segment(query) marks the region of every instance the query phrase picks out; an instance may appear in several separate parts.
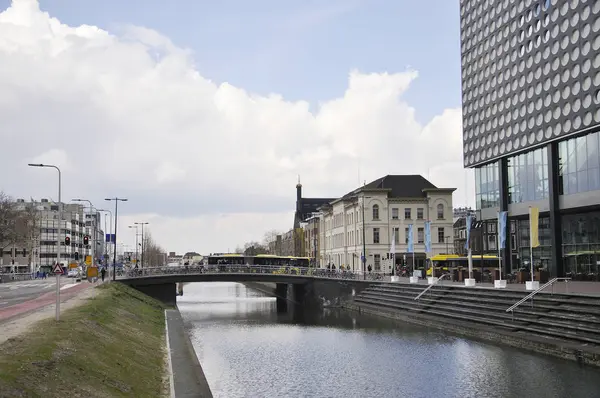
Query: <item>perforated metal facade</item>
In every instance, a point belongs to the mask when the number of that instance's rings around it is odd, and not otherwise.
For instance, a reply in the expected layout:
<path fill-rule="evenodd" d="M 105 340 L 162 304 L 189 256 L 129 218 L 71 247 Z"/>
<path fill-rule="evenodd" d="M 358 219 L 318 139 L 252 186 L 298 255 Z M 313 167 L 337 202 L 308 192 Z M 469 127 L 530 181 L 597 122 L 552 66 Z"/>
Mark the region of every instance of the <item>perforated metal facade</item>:
<path fill-rule="evenodd" d="M 600 0 L 460 0 L 461 32 L 464 166 L 471 167 L 563 137 L 594 129 L 600 125 Z"/>

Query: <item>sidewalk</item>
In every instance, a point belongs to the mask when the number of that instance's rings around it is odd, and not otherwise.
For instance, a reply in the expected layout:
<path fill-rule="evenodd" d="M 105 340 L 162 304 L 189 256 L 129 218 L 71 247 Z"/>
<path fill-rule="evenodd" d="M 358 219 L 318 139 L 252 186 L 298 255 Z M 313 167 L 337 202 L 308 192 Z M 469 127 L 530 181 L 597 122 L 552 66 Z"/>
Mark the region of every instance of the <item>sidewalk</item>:
<path fill-rule="evenodd" d="M 54 288 L 52 291 L 47 292 L 36 298 L 24 302 L 0 309 L 0 324 L 15 318 L 43 308 L 51 305 L 54 306 L 56 302 L 56 293 Z M 60 295 L 60 300 L 61 304 L 72 298 L 81 292 L 91 287 L 100 286 L 102 282 L 91 283 L 86 281 L 75 284 L 67 284 L 61 286 Z"/>

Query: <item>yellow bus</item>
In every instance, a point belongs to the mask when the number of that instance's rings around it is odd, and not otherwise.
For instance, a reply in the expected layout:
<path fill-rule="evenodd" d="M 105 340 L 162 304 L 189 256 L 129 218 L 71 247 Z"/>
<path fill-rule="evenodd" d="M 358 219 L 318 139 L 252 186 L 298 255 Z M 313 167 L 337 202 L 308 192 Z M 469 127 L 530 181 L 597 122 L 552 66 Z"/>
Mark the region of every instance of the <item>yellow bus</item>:
<path fill-rule="evenodd" d="M 429 258 L 435 270 L 444 272 L 451 271 L 462 268 L 468 268 L 468 257 L 456 255 L 451 255 L 441 254 Z M 475 269 L 480 269 L 482 268 L 490 270 L 498 269 L 499 263 L 499 257 L 494 255 L 472 255 L 473 267 Z M 432 271 L 432 267 L 430 264 L 427 270 L 427 275 L 431 277 Z"/>

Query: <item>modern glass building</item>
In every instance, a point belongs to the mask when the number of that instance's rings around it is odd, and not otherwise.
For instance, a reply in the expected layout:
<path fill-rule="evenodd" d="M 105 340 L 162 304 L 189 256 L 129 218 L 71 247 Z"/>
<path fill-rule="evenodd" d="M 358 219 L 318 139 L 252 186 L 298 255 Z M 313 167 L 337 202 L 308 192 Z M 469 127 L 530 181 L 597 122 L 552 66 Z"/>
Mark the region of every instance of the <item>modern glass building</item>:
<path fill-rule="evenodd" d="M 551 276 L 569 276 L 581 280 L 597 280 L 600 263 L 600 0 L 460 0 L 464 165 L 475 170 L 476 182 L 477 214 L 480 219 L 489 221 L 486 229 L 488 250 L 495 250 L 497 213 L 501 210 L 509 212 L 510 226 L 507 230 L 507 248 L 502 255 L 509 271 L 529 266 L 529 232 L 528 209 L 532 205 L 540 209 L 540 247 L 534 250 L 534 265 L 548 269 Z"/>

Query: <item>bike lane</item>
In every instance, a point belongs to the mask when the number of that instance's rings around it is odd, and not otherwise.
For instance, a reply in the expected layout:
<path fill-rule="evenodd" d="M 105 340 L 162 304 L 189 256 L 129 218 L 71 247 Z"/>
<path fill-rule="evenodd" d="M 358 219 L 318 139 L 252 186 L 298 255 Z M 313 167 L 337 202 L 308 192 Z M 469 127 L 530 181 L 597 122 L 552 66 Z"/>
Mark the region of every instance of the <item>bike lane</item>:
<path fill-rule="evenodd" d="M 0 323 L 9 320 L 18 316 L 24 315 L 30 312 L 41 309 L 50 305 L 55 305 L 56 301 L 56 291 L 45 293 L 38 297 L 24 302 L 0 309 Z M 63 303 L 76 295 L 80 292 L 89 288 L 100 285 L 87 282 L 82 282 L 66 289 L 61 290 L 60 295 L 60 302 Z"/>

